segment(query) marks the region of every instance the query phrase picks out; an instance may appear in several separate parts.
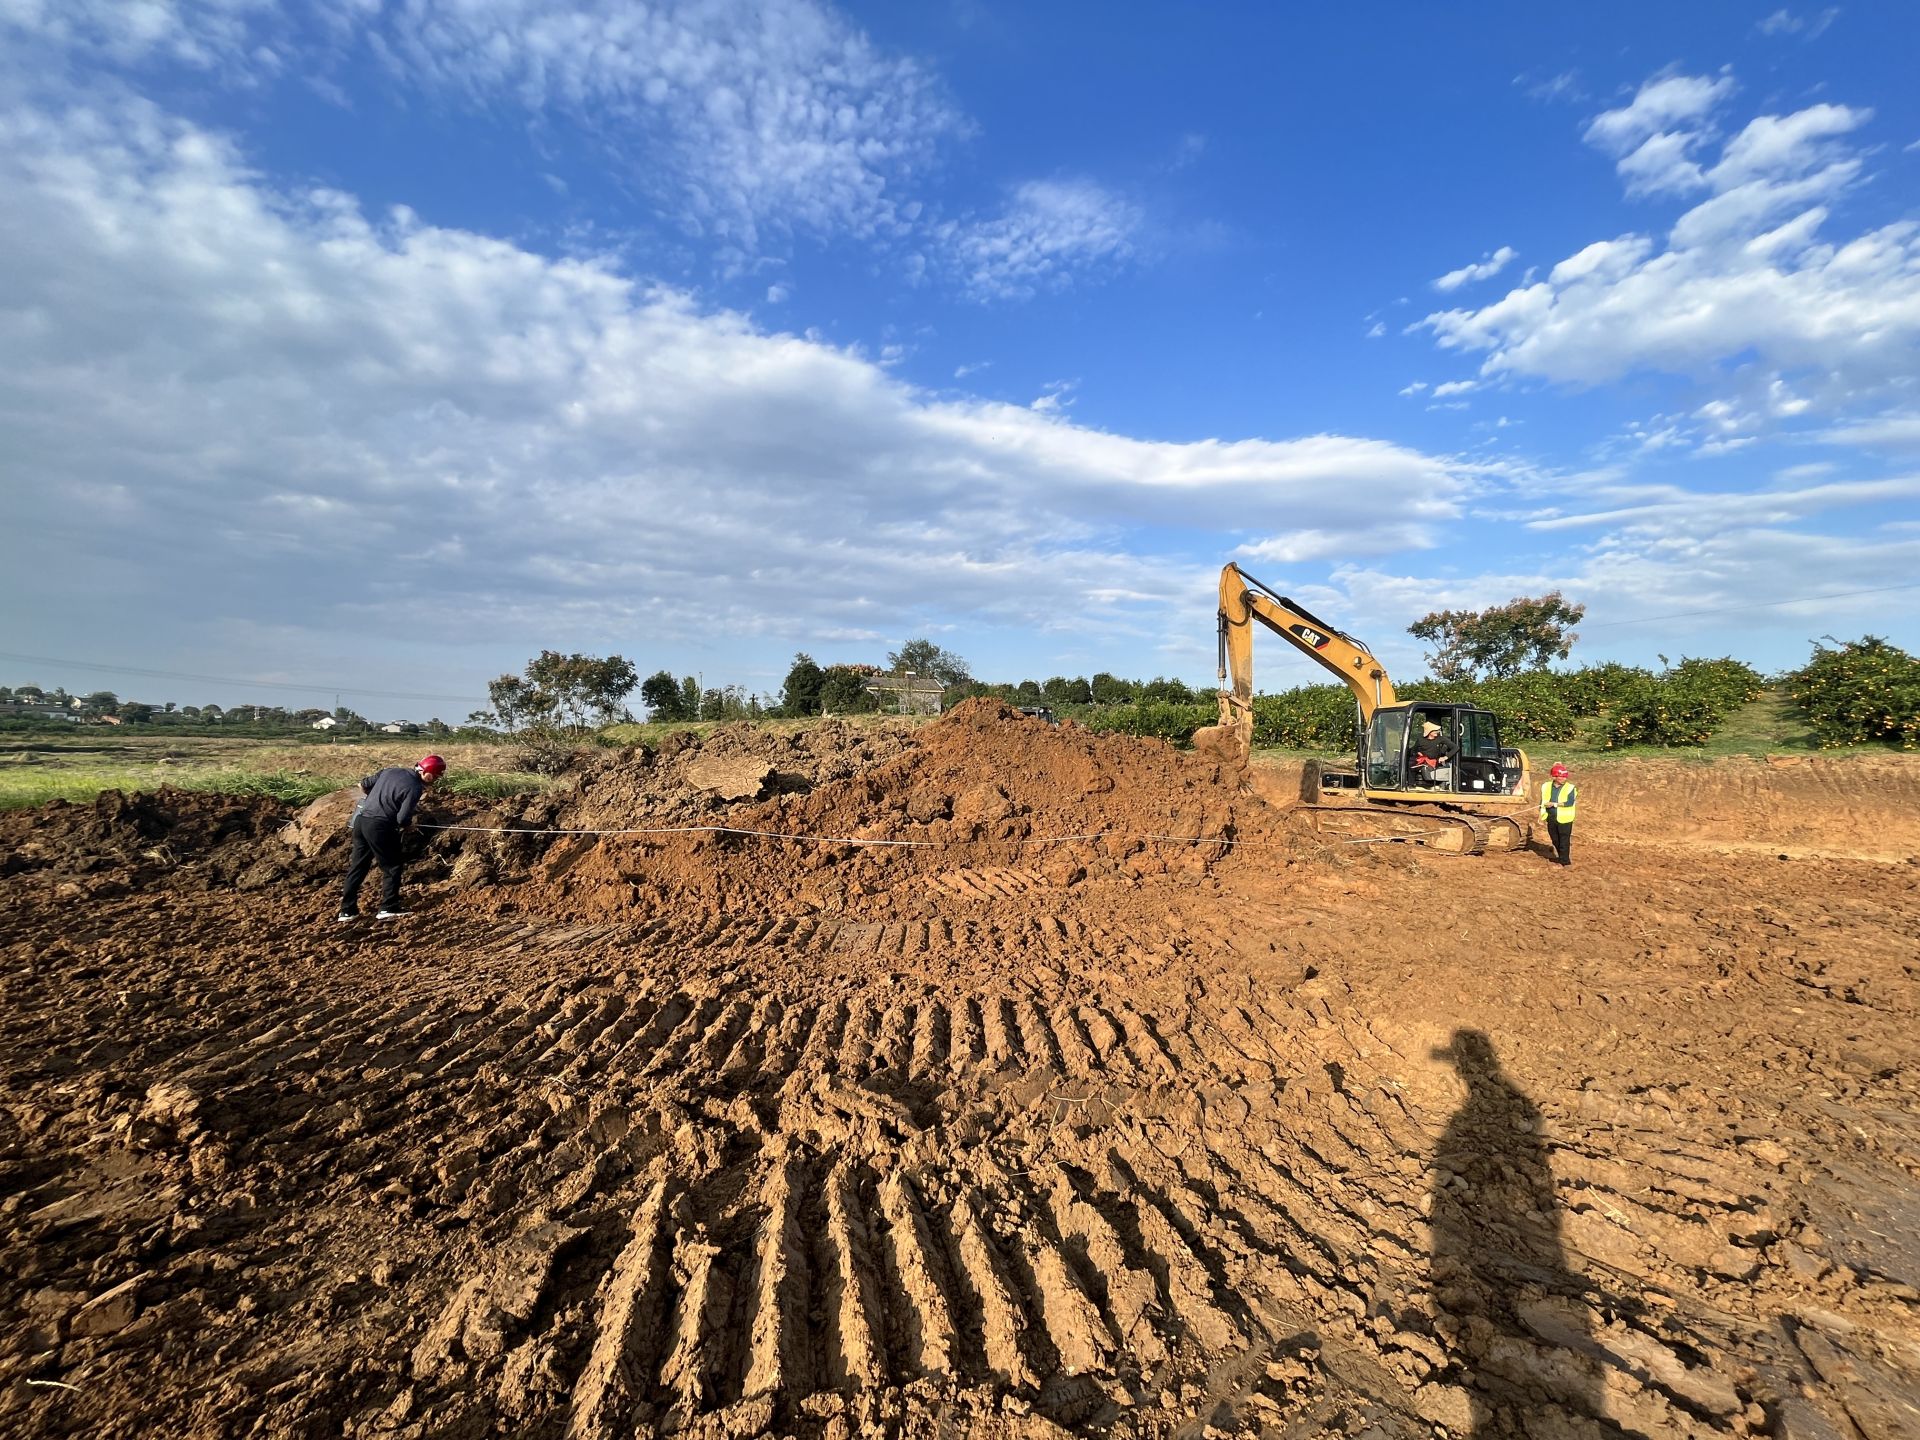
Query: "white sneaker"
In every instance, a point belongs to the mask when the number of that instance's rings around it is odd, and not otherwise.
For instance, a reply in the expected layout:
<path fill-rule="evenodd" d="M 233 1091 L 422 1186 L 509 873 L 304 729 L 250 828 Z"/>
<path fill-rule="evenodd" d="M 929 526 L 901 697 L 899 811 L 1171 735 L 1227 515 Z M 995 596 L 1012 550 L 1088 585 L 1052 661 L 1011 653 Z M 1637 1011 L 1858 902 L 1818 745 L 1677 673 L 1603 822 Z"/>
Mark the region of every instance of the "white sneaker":
<path fill-rule="evenodd" d="M 361 917 L 358 912 L 349 912 L 343 911 L 337 917 L 337 922 L 342 923 L 355 921 Z"/>
<path fill-rule="evenodd" d="M 383 909 L 377 912 L 375 919 L 384 920 L 407 917 L 411 912 L 404 910 L 391 910 Z"/>

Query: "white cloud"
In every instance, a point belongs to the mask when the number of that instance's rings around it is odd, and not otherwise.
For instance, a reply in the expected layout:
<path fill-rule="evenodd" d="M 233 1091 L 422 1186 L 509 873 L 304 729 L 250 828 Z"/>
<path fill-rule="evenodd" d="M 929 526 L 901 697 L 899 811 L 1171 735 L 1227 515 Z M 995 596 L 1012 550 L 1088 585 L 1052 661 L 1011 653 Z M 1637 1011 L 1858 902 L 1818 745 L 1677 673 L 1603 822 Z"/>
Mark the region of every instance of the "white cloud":
<path fill-rule="evenodd" d="M 1808 41 L 1816 38 L 1830 26 L 1840 13 L 1839 7 L 1830 7 L 1810 16 L 1797 16 L 1785 8 L 1777 9 L 1757 23 L 1755 29 L 1768 36 L 1799 35 Z"/>
<path fill-rule="evenodd" d="M 1366 333 L 1366 338 L 1381 338 L 1386 332 L 1385 322 L 1375 321 Z"/>
<path fill-rule="evenodd" d="M 1677 125 L 1703 120 L 1735 87 L 1730 75 L 1713 78 L 1668 74 L 1644 82 L 1630 105 L 1604 112 L 1591 120 L 1584 134 L 1587 141 L 1620 157 L 1635 151 L 1646 140 Z"/>
<path fill-rule="evenodd" d="M 791 288 L 784 284 L 777 283 L 768 287 L 766 294 L 766 301 L 770 304 L 782 304 L 791 296 Z"/>
<path fill-rule="evenodd" d="M 1518 252 L 1510 247 L 1502 246 L 1478 263 L 1470 264 L 1449 272 L 1431 282 L 1434 289 L 1443 292 L 1450 292 L 1468 283 L 1492 277 L 1497 274 L 1516 257 Z"/>
<path fill-rule="evenodd" d="M 275 0 L 5 0 L 0 18 L 33 41 L 132 65 L 179 64 L 220 71 L 238 83 L 262 83 L 284 71 L 291 55 L 303 82 L 333 87 L 342 73 L 378 68 L 400 87 L 478 111 L 521 110 L 576 128 L 665 214 L 743 269 L 755 254 L 791 234 L 846 235 L 882 243 L 915 228 L 923 210 L 911 187 L 973 130 L 936 77 L 912 58 L 886 53 L 832 7 L 813 0 L 766 0 L 746 12 L 697 0 L 668 0 L 644 7 L 617 0 L 464 0 L 458 4 L 356 0 L 328 8 L 283 11 Z"/>
<path fill-rule="evenodd" d="M 1701 137 L 1695 132 L 1660 132 L 1649 137 L 1636 149 L 1619 159 L 1616 169 L 1626 182 L 1628 195 L 1678 194 L 1704 187 L 1707 182 L 1700 166 L 1688 156 Z"/>
<path fill-rule="evenodd" d="M 1480 382 L 1471 380 L 1442 382 L 1434 387 L 1432 393 L 1433 398 L 1438 399 L 1471 392 L 1480 388 Z"/>
<path fill-rule="evenodd" d="M 1030 636 L 1069 615 L 1082 636 L 1158 621 L 1184 635 L 1208 566 L 1161 558 L 1168 533 L 1321 534 L 1329 545 L 1378 546 L 1378 516 L 1417 492 L 1422 526 L 1448 521 L 1476 482 L 1472 471 L 1397 444 L 1348 436 L 1167 442 L 1107 433 L 1024 407 L 927 395 L 863 356 L 637 283 L 602 261 L 550 259 L 483 235 L 435 226 L 404 209 L 374 218 L 337 190 L 273 188 L 224 140 L 141 101 L 0 113 L 0 409 L 10 521 L 0 541 L 0 615 L 29 615 L 52 653 L 88 654 L 105 633 L 132 654 L 191 634 L 238 665 L 357 667 L 423 633 L 436 636 L 434 689 L 487 665 L 510 669 L 543 644 L 699 654 L 726 636 L 729 653 L 769 663 L 826 634 L 898 637 L 934 621 Z M 66 598 L 53 614 L 25 600 L 53 587 Z"/>
<path fill-rule="evenodd" d="M 1894 412 L 1870 419 L 1845 423 L 1819 432 L 1818 438 L 1830 444 L 1894 451 L 1920 450 L 1920 413 L 1902 413 Z"/>
<path fill-rule="evenodd" d="M 1725 143 L 1712 166 L 1693 166 L 1710 196 L 1678 218 L 1664 246 L 1650 236 L 1629 234 L 1593 243 L 1554 266 L 1546 281 L 1518 288 L 1486 307 L 1430 313 L 1422 322 L 1446 349 L 1484 352 L 1483 376 L 1507 374 L 1594 385 L 1646 368 L 1718 380 L 1741 391 L 1748 415 L 1778 421 L 1851 402 L 1912 375 L 1920 349 L 1920 224 L 1901 220 L 1841 241 L 1824 239 L 1832 204 L 1860 175 L 1861 158 L 1840 148 L 1871 112 L 1823 103 L 1785 116 L 1759 116 Z M 1733 80 L 1668 76 L 1644 86 L 1632 106 L 1600 117 L 1588 129 L 1616 148 L 1638 143 L 1671 118 L 1701 115 L 1731 89 Z M 1724 433 L 1708 437 L 1724 447 L 1738 437 Z"/>
<path fill-rule="evenodd" d="M 967 294 L 978 300 L 1024 299 L 1040 291 L 1070 285 L 1079 275 L 1108 272 L 1132 256 L 1143 218 L 1138 206 L 1092 182 L 1084 180 L 1029 181 L 1016 188 L 1004 213 L 990 220 L 946 223 L 935 227 L 934 235 L 945 264 L 957 274 Z"/>
<path fill-rule="evenodd" d="M 125 65 L 161 60 L 201 70 L 223 69 L 276 71 L 281 67 L 276 50 L 262 42 L 262 32 L 272 30 L 277 20 L 278 0 L 5 0 L 0 5 L 0 25 L 31 41 L 98 56 Z"/>
<path fill-rule="evenodd" d="M 1398 392 L 1401 397 L 1414 396 L 1428 389 L 1428 382 L 1422 381 L 1413 381 Z"/>

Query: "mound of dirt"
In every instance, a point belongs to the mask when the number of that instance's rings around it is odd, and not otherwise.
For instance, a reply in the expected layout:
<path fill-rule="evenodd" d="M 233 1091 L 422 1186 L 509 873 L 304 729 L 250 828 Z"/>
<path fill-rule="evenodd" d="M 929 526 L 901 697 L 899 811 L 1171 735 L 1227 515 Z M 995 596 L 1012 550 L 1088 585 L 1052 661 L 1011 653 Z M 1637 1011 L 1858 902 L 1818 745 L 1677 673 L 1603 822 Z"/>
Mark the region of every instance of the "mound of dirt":
<path fill-rule="evenodd" d="M 264 843 L 285 822 L 288 806 L 271 798 L 191 791 L 164 786 L 157 791 L 130 795 L 107 790 L 86 806 L 58 800 L 33 810 L 0 815 L 0 876 L 27 875 L 69 887 L 69 895 L 116 893 L 166 877 L 207 887 L 236 882 L 271 853 Z"/>
<path fill-rule="evenodd" d="M 554 905 L 598 918 L 654 910 L 718 910 L 736 903 L 907 916 L 969 889 L 966 876 L 999 875 L 974 887 L 984 893 L 1135 883 L 1158 876 L 1205 877 L 1240 840 L 1252 815 L 1264 841 L 1285 844 L 1267 807 L 1226 785 L 1217 767 L 1153 740 L 1091 735 L 1076 726 L 1049 726 L 990 700 L 976 699 L 910 736 L 874 745 L 871 732 L 827 732 L 807 754 L 815 779 L 757 803 L 727 807 L 715 789 L 695 790 L 690 781 L 740 742 L 727 733 L 667 754 L 629 759 L 581 777 L 579 799 L 549 808 L 552 828 L 612 830 L 706 826 L 694 832 L 561 837 L 533 861 L 530 885 L 514 890 L 515 908 Z M 774 762 L 781 778 L 803 773 Z M 862 737 L 857 748 L 843 744 L 848 733 Z"/>

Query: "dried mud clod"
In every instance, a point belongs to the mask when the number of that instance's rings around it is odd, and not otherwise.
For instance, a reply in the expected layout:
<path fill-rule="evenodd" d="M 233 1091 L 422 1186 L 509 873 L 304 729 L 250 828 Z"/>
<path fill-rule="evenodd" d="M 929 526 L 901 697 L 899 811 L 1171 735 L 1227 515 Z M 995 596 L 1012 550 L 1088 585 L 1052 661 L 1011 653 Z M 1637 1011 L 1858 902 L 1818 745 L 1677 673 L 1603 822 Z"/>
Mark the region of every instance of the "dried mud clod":
<path fill-rule="evenodd" d="M 251 892 L 144 881 L 76 908 L 27 872 L 10 877 L 0 1002 L 0 1430 L 49 1435 L 707 1436 L 1907 1434 L 1917 1379 L 1912 868 L 1867 860 L 1765 865 L 1736 853 L 1592 845 L 1580 870 L 1298 849 L 1275 814 L 1192 757 L 973 705 L 917 733 L 759 746 L 751 733 L 604 758 L 545 796 L 455 811 L 527 828 L 630 828 L 677 815 L 845 839 L 943 837 L 928 846 L 851 848 L 754 837 L 429 836 L 414 877 L 424 910 L 403 926 L 320 924 L 338 855 Z M 705 765 L 806 778 L 787 792 L 724 800 Z M 76 856 L 145 841 L 136 811 L 108 816 L 100 839 L 63 814 Z M 195 857 L 281 843 L 271 809 L 254 831 L 195 841 Z"/>

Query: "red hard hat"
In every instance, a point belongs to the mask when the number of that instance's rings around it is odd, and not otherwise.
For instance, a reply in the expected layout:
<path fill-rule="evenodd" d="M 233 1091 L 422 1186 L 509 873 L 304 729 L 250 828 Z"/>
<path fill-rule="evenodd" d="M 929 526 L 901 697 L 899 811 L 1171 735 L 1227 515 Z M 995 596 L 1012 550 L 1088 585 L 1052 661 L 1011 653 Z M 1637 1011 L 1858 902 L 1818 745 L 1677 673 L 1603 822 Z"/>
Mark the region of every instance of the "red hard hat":
<path fill-rule="evenodd" d="M 1570 773 L 1568 767 L 1563 763 L 1555 763 L 1550 768 L 1549 774 L 1551 778 L 1558 779 L 1566 778 Z"/>
<path fill-rule="evenodd" d="M 418 763 L 415 768 L 426 775 L 437 777 L 446 771 L 446 763 L 439 755 L 429 754 L 422 758 Z"/>

